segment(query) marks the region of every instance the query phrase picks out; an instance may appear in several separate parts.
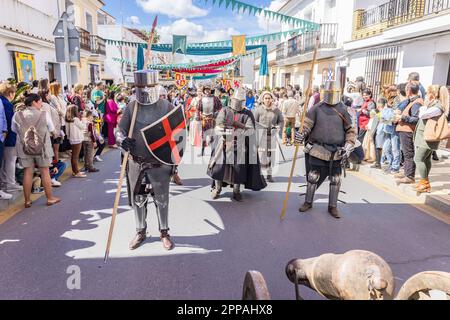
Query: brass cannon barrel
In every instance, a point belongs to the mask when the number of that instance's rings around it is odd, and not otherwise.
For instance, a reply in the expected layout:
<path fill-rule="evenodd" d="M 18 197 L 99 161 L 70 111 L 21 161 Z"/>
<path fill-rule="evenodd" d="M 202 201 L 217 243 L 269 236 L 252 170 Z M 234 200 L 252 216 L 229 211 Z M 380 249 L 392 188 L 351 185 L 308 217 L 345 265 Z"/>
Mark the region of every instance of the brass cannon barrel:
<path fill-rule="evenodd" d="M 306 259 L 295 259 L 289 262 L 286 267 L 286 275 L 293 284 L 297 280 L 299 284 L 309 287 L 328 299 L 345 300 L 389 300 L 393 299 L 394 289 L 395 284 L 392 271 L 387 263 L 380 257 L 372 252 L 359 250 L 354 250 L 341 254 L 325 254 L 318 257 Z"/>

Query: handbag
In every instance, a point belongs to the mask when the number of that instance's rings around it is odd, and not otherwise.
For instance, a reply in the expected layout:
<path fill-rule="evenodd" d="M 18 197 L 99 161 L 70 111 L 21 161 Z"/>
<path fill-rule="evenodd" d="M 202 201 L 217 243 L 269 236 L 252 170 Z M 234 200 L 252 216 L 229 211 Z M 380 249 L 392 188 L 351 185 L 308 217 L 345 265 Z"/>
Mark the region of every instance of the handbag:
<path fill-rule="evenodd" d="M 447 115 L 444 113 L 437 118 L 431 118 L 427 120 L 424 131 L 424 140 L 427 142 L 435 142 L 443 140 L 450 138 L 450 130 L 449 125 L 447 119 Z"/>

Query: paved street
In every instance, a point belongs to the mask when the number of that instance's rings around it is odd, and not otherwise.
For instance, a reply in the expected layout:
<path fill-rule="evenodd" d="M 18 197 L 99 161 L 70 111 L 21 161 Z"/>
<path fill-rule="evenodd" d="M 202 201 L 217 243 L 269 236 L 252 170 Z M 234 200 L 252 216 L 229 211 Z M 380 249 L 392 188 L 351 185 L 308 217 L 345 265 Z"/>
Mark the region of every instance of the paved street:
<path fill-rule="evenodd" d="M 295 299 L 294 286 L 285 278 L 284 267 L 290 259 L 300 257 L 308 258 L 331 252 L 340 253 L 354 249 L 370 250 L 382 256 L 390 265 L 395 275 L 397 291 L 405 280 L 417 272 L 428 270 L 450 271 L 450 226 L 357 177 L 349 174 L 344 181 L 342 199 L 348 204 L 342 204 L 343 220 L 333 220 L 326 212 L 326 185 L 319 190 L 315 207 L 310 214 L 300 215 L 297 210 L 302 200 L 298 195 L 305 179 L 299 175 L 304 169 L 298 168 L 289 203 L 287 218 L 282 222 L 279 217 L 291 165 L 290 161 L 280 165 L 276 182 L 261 192 L 243 192 L 244 203 L 229 201 L 229 193 L 217 201 L 210 200 L 209 191 L 210 180 L 206 175 L 206 164 L 182 165 L 179 170 L 185 186 L 171 186 L 170 218 L 171 234 L 177 246 L 171 253 L 163 251 L 159 238 L 156 217 L 152 211 L 148 218 L 151 236 L 141 248 L 130 253 L 128 244 L 134 234 L 134 215 L 127 205 L 126 192 L 124 187 L 109 262 L 103 266 L 103 258 L 120 167 L 118 150 L 105 155 L 105 162 L 98 165 L 102 172 L 90 175 L 87 180 L 69 178 L 55 194 L 64 200 L 61 204 L 47 209 L 44 197 L 34 203 L 32 208 L 21 212 L 0 226 L 0 299 L 240 299 L 244 276 L 247 270 L 257 270 L 263 273 L 273 299 Z M 81 271 L 81 290 L 69 290 L 66 283 L 69 276 L 66 272 L 71 265 L 79 266 Z M 309 289 L 301 288 L 302 296 L 307 299 L 322 299 Z M 292 158 L 292 149 L 285 148 L 286 157 Z M 192 158 L 189 151 L 184 160 Z M 195 154 L 192 159 L 199 161 Z"/>

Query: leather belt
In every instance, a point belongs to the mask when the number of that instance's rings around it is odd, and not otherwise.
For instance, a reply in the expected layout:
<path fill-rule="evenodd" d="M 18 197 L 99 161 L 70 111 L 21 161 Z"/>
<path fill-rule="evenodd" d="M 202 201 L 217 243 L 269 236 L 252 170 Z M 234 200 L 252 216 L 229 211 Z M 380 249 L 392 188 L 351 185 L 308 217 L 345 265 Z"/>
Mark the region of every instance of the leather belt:
<path fill-rule="evenodd" d="M 140 165 L 140 166 L 144 166 L 148 168 L 158 168 L 162 166 L 162 163 L 155 163 L 149 162 L 143 157 L 134 155 L 130 155 L 131 160 L 136 163 Z"/>

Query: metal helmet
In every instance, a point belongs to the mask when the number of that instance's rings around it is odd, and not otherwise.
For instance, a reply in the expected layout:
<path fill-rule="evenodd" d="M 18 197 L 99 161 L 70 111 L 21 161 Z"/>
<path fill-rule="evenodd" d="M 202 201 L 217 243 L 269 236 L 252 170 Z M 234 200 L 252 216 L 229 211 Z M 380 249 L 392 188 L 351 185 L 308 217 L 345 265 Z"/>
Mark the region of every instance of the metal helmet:
<path fill-rule="evenodd" d="M 236 111 L 242 111 L 244 107 L 244 103 L 246 99 L 246 94 L 245 90 L 241 88 L 237 88 L 232 97 L 231 98 L 230 104 L 230 108 Z"/>
<path fill-rule="evenodd" d="M 136 98 L 139 103 L 146 105 L 152 104 L 156 103 L 159 99 L 159 91 L 157 86 L 158 80 L 159 71 L 155 70 L 142 70 L 134 72 L 134 76 L 136 91 Z"/>
<path fill-rule="evenodd" d="M 324 86 L 321 93 L 322 101 L 330 105 L 334 105 L 338 104 L 341 100 L 341 89 L 337 82 L 335 81 L 327 81 Z"/>
<path fill-rule="evenodd" d="M 167 99 L 168 95 L 168 93 L 164 86 L 160 85 L 157 86 L 158 96 L 160 98 Z"/>
<path fill-rule="evenodd" d="M 202 93 L 205 93 L 206 90 L 209 90 L 212 94 L 212 89 L 211 85 L 207 84 L 205 84 L 202 89 Z"/>

